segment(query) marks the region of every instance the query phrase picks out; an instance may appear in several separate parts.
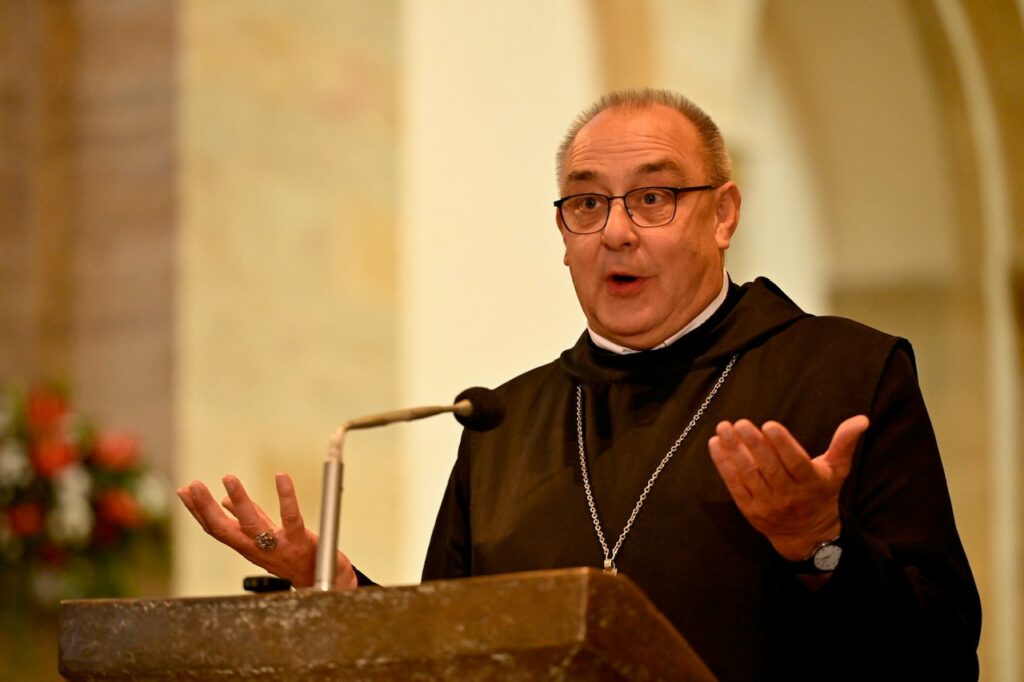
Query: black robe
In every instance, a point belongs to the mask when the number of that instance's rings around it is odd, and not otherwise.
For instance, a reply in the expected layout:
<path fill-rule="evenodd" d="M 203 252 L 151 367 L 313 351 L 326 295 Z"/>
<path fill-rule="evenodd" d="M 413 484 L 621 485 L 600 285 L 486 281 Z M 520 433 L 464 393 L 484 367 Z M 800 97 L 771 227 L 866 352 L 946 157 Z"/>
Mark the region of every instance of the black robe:
<path fill-rule="evenodd" d="M 910 343 L 844 319 L 808 316 L 767 280 L 731 287 L 726 301 L 710 320 L 668 348 L 622 356 L 596 348 L 585 333 L 559 360 L 523 374 L 497 389 L 507 409 L 501 427 L 488 433 L 465 432 L 430 543 L 423 573 L 424 580 L 574 566 L 601 566 L 603 559 L 582 486 L 577 440 L 575 385 L 583 385 L 585 446 L 595 503 L 610 548 L 615 542 L 652 471 L 687 424 L 733 355 L 738 359 L 711 404 L 657 480 L 618 555 L 616 566 L 640 586 L 721 679 L 976 679 L 980 612 L 978 595 L 955 525 L 937 446 L 917 382 Z M 813 456 L 825 451 L 839 422 L 860 413 L 872 422 L 859 444 L 841 498 L 843 556 L 839 567 L 822 588 L 812 593 L 740 513 L 710 459 L 707 444 L 719 420 L 780 421 Z"/>

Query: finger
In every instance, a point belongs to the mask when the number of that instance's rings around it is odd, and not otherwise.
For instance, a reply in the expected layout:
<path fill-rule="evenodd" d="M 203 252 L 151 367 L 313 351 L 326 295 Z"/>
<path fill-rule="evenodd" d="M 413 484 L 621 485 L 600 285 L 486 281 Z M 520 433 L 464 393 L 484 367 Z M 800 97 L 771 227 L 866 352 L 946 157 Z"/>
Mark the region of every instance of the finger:
<path fill-rule="evenodd" d="M 208 488 L 200 481 L 194 480 L 187 487 L 193 510 L 204 522 L 207 527 L 213 526 L 212 521 L 227 520 L 227 518 L 217 506 Z"/>
<path fill-rule="evenodd" d="M 228 516 L 219 506 L 206 486 L 198 481 L 194 481 L 188 486 L 197 513 L 203 520 L 203 524 L 208 533 L 223 543 L 236 548 L 251 541 L 239 530 L 238 522 Z"/>
<path fill-rule="evenodd" d="M 769 492 L 783 490 L 794 481 L 783 464 L 774 446 L 756 426 L 748 420 L 741 420 L 735 424 L 736 431 L 750 455 L 758 473 Z"/>
<path fill-rule="evenodd" d="M 757 472 L 753 459 L 737 433 L 734 424 L 722 421 L 716 428 L 718 443 L 717 453 L 720 473 L 724 473 L 731 476 L 737 486 L 742 486 L 743 490 L 732 490 L 734 499 L 753 500 L 756 496 L 765 492 L 764 481 Z"/>
<path fill-rule="evenodd" d="M 849 472 L 854 452 L 859 439 L 869 426 L 869 419 L 863 415 L 857 415 L 846 420 L 839 425 L 826 452 L 822 457 L 831 467 L 835 476 L 841 481 L 845 479 Z"/>
<path fill-rule="evenodd" d="M 732 463 L 738 475 L 745 486 L 754 498 L 770 495 L 771 490 L 741 432 L 755 427 L 747 420 L 741 420 L 732 425 L 725 421 L 718 425 L 717 433 L 721 438 L 724 445 L 723 452 Z"/>
<path fill-rule="evenodd" d="M 198 512 L 190 491 L 187 486 L 181 486 L 176 490 L 176 494 L 193 517 L 199 524 L 205 532 L 210 533 L 209 529 L 204 519 Z"/>
<path fill-rule="evenodd" d="M 762 432 L 774 448 L 782 465 L 796 483 L 809 482 L 817 478 L 809 455 L 806 451 L 785 427 L 778 422 L 768 421 L 762 427 Z"/>
<path fill-rule="evenodd" d="M 228 494 L 232 504 L 231 512 L 237 518 L 241 531 L 250 538 L 254 538 L 262 532 L 273 531 L 273 524 L 268 522 L 266 518 L 261 518 L 259 511 L 248 495 L 238 478 L 228 475 L 223 478 L 223 484 Z"/>
<path fill-rule="evenodd" d="M 716 427 L 716 435 L 719 439 L 722 454 L 734 463 L 739 473 L 755 471 L 756 465 L 737 431 L 736 425 L 723 420 Z"/>
<path fill-rule="evenodd" d="M 190 510 L 207 532 L 213 537 L 234 550 L 250 561 L 271 572 L 280 571 L 282 566 L 274 563 L 276 558 L 273 553 L 269 553 L 257 548 L 250 537 L 240 530 L 239 522 L 229 516 L 220 508 L 207 487 L 199 481 L 193 481 L 181 497 L 185 503 L 187 497 L 191 504 Z"/>
<path fill-rule="evenodd" d="M 286 536 L 290 540 L 296 542 L 300 541 L 306 537 L 306 532 L 304 522 L 291 478 L 286 473 L 279 473 L 274 477 L 277 489 L 282 526 Z"/>
<path fill-rule="evenodd" d="M 258 517 L 263 523 L 263 527 L 267 528 L 271 528 L 275 525 L 273 521 L 264 511 L 261 507 L 250 498 L 252 505 L 256 512 Z M 226 496 L 221 499 L 220 504 L 223 507 L 233 515 L 235 515 L 234 511 L 235 507 L 234 503 L 229 496 Z"/>
<path fill-rule="evenodd" d="M 714 464 L 734 501 L 742 509 L 752 502 L 752 495 L 743 482 L 735 465 L 726 454 L 722 437 L 716 435 L 710 439 L 708 445 L 710 454 Z"/>

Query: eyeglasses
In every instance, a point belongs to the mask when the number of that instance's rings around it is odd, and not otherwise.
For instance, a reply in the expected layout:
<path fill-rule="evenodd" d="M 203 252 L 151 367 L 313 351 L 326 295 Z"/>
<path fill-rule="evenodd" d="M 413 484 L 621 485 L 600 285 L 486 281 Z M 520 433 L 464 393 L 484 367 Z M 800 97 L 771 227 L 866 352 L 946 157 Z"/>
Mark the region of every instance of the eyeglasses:
<path fill-rule="evenodd" d="M 622 199 L 626 211 L 633 223 L 639 227 L 659 227 L 670 223 L 675 217 L 678 195 L 691 192 L 717 189 L 717 187 L 709 185 L 687 187 L 647 187 L 635 189 L 620 196 L 611 196 L 594 193 L 577 194 L 564 197 L 553 202 L 566 229 L 575 234 L 588 234 L 599 232 L 605 228 L 610 214 L 612 200 Z"/>

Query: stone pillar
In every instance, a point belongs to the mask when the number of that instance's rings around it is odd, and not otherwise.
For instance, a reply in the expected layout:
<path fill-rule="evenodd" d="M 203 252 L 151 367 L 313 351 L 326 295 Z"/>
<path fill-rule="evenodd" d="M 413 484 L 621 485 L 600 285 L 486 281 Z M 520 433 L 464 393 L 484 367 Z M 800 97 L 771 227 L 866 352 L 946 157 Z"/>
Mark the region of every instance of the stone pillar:
<path fill-rule="evenodd" d="M 169 469 L 171 442 L 171 369 L 173 326 L 174 144 L 174 68 L 175 6 L 168 0 L 94 2 L 84 1 L 55 3 L 0 2 L 0 383 L 66 379 L 75 396 L 76 405 L 105 425 L 129 428 L 140 433 L 149 457 Z"/>

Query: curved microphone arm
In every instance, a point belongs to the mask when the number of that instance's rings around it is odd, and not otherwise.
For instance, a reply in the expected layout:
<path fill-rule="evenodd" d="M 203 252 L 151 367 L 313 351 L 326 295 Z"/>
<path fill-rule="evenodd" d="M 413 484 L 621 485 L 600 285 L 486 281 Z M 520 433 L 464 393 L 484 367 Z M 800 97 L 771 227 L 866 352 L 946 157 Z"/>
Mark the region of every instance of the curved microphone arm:
<path fill-rule="evenodd" d="M 462 417 L 469 417 L 473 412 L 473 404 L 464 398 L 452 405 L 411 408 L 357 418 L 343 423 L 331 437 L 324 465 L 319 539 L 316 556 L 314 588 L 321 591 L 333 590 L 336 574 L 343 471 L 344 467 L 342 453 L 345 435 L 349 430 L 367 429 L 404 421 L 411 421 L 450 412 Z"/>

